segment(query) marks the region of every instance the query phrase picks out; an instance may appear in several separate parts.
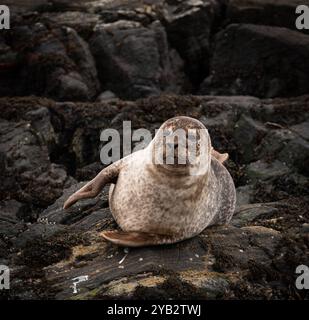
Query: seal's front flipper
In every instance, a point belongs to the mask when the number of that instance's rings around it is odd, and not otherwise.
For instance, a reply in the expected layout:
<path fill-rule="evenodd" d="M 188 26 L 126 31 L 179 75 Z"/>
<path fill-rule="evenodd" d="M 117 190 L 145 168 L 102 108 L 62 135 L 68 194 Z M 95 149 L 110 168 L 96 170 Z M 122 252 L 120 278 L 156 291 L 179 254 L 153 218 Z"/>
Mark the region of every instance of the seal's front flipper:
<path fill-rule="evenodd" d="M 73 204 L 82 199 L 93 198 L 97 196 L 101 191 L 106 184 L 111 183 L 116 183 L 118 175 L 121 169 L 122 164 L 123 160 L 119 160 L 101 171 L 97 176 L 76 192 L 68 198 L 64 204 L 63 208 L 66 209 L 72 206 Z"/>
<path fill-rule="evenodd" d="M 107 240 L 113 243 L 121 246 L 132 247 L 139 247 L 153 245 L 165 244 L 169 244 L 184 240 L 180 237 L 167 235 L 162 235 L 149 233 L 137 232 L 112 231 L 105 231 L 99 234 Z"/>

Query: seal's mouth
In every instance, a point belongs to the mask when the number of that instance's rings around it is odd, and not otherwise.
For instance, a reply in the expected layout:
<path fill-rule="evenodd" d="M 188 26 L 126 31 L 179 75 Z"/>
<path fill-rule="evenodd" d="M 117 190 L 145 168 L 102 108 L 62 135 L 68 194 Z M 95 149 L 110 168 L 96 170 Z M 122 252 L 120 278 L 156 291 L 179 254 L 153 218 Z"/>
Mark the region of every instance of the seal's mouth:
<path fill-rule="evenodd" d="M 165 152 L 163 152 L 162 162 L 158 163 L 154 163 L 156 166 L 162 169 L 167 171 L 178 175 L 181 174 L 189 174 L 191 170 L 196 168 L 199 164 L 199 157 L 195 159 L 192 161 L 189 156 L 187 148 L 182 151 L 178 149 L 178 145 L 176 143 L 173 149 L 169 151 L 173 151 L 171 153 Z"/>
<path fill-rule="evenodd" d="M 173 175 L 188 175 L 190 172 L 190 166 L 186 165 L 182 165 L 176 164 L 177 165 L 163 164 L 157 164 L 156 166 L 160 171 Z"/>

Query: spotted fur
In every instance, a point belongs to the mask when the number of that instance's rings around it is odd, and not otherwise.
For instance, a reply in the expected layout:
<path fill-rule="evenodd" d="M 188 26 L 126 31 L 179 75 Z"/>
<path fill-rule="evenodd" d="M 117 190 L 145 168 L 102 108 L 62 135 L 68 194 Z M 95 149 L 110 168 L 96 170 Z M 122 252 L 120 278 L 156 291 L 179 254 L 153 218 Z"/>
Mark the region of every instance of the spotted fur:
<path fill-rule="evenodd" d="M 169 165 L 153 163 L 153 156 L 156 149 L 158 133 L 149 145 L 143 150 L 138 151 L 118 161 L 102 171 L 92 182 L 96 191 L 102 189 L 106 183 L 111 183 L 109 198 L 110 209 L 115 219 L 122 231 L 108 231 L 101 233 L 104 238 L 118 245 L 131 246 L 140 246 L 173 243 L 193 237 L 203 231 L 207 226 L 215 224 L 224 224 L 229 222 L 234 212 L 236 199 L 235 186 L 229 173 L 222 163 L 227 157 L 212 151 L 210 138 L 207 130 L 198 120 L 187 117 L 176 117 L 168 120 L 161 126 L 160 130 L 169 130 L 173 131 L 179 128 L 205 129 L 201 133 L 205 135 L 204 144 L 199 147 L 204 149 L 204 153 L 200 152 L 195 165 Z M 69 205 L 79 200 L 79 191 L 72 196 Z M 80 199 L 85 197 L 84 191 Z"/>

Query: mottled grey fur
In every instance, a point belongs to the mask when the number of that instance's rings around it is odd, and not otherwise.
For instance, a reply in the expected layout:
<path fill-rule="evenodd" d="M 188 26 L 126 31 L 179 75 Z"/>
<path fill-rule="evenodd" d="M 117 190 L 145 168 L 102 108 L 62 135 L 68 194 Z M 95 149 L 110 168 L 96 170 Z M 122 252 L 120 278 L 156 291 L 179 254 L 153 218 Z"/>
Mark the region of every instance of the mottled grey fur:
<path fill-rule="evenodd" d="M 88 184 L 95 186 L 96 192 L 109 182 L 113 182 L 117 179 L 116 183 L 111 184 L 109 199 L 110 209 L 117 223 L 123 231 L 102 232 L 102 236 L 115 243 L 128 246 L 139 246 L 155 244 L 174 243 L 195 236 L 201 232 L 208 226 L 215 224 L 224 224 L 230 221 L 235 209 L 236 195 L 234 183 L 228 171 L 212 154 L 212 149 L 208 131 L 205 130 L 207 144 L 205 157 L 199 160 L 205 170 L 202 175 L 191 175 L 192 170 L 191 166 L 157 165 L 149 161 L 153 154 L 156 141 L 156 136 L 147 148 L 136 152 L 116 162 L 105 169 L 94 179 Z M 168 128 L 173 130 L 177 127 L 205 128 L 199 121 L 186 117 L 176 117 L 165 122 L 160 129 Z M 79 197 L 79 191 L 68 199 L 69 206 L 81 198 L 85 197 L 84 193 Z"/>

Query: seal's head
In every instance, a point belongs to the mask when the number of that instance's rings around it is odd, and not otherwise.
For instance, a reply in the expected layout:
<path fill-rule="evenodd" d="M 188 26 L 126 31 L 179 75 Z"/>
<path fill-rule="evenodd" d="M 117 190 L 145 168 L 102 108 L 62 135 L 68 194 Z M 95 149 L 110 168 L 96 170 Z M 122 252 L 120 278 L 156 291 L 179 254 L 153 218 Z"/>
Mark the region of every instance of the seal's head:
<path fill-rule="evenodd" d="M 163 123 L 157 132 L 151 146 L 152 154 L 152 163 L 161 169 L 172 172 L 176 174 L 183 174 L 196 175 L 205 174 L 208 170 L 210 166 L 211 156 L 211 141 L 207 130 L 201 122 L 192 118 L 183 116 L 179 116 L 170 119 Z"/>

